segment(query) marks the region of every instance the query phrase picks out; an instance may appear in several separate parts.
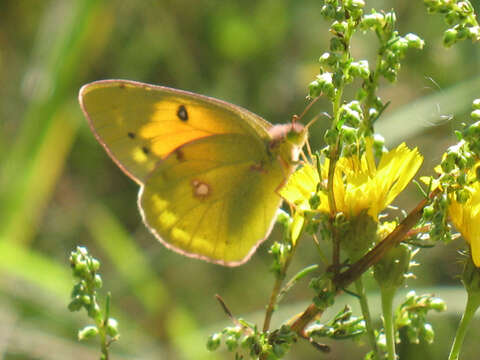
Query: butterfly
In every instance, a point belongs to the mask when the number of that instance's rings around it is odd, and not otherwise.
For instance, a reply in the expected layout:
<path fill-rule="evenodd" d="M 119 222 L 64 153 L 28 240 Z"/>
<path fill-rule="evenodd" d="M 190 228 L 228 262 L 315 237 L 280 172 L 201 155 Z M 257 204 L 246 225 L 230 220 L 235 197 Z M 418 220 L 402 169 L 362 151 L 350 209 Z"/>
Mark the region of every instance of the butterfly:
<path fill-rule="evenodd" d="M 277 192 L 296 167 L 299 153 L 306 140 L 308 130 L 296 121 L 283 125 L 273 125 L 260 117 L 238 106 L 210 97 L 171 88 L 124 80 L 103 80 L 83 85 L 79 94 L 80 105 L 96 138 L 123 172 L 140 185 L 138 204 L 143 221 L 152 233 L 167 247 L 184 255 L 227 266 L 235 266 L 246 262 L 271 231 L 282 200 Z"/>

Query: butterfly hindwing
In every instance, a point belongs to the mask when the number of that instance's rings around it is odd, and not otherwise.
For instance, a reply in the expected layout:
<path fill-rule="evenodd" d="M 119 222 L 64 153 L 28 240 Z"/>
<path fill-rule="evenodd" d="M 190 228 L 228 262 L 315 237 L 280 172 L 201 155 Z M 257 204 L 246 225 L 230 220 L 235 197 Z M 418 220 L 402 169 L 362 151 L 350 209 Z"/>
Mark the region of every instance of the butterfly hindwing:
<path fill-rule="evenodd" d="M 139 196 L 139 205 L 145 222 L 156 236 L 167 246 L 186 255 L 197 257 L 225 265 L 237 265 L 247 260 L 259 244 L 268 234 L 281 200 L 275 191 L 284 179 L 284 170 L 279 160 L 272 157 L 267 150 L 268 144 L 248 135 L 234 134 L 224 134 L 201 139 L 184 145 L 161 162 L 146 180 Z"/>

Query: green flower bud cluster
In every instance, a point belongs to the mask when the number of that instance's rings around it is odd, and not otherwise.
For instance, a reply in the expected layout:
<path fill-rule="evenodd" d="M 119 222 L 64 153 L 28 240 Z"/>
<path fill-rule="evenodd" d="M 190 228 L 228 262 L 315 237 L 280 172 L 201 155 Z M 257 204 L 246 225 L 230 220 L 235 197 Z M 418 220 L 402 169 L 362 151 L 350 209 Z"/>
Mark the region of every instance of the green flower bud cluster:
<path fill-rule="evenodd" d="M 291 232 L 292 220 L 289 214 L 282 210 L 279 210 L 277 214 L 277 223 L 283 226 L 283 237 L 282 241 L 275 241 L 270 248 L 269 252 L 273 257 L 273 262 L 271 266 L 271 270 L 275 275 L 277 277 L 282 276 L 284 267 L 287 260 L 292 250 Z"/>
<path fill-rule="evenodd" d="M 336 292 L 331 279 L 327 276 L 322 276 L 318 277 L 315 277 L 310 281 L 309 286 L 316 294 L 313 301 L 317 307 L 321 309 L 325 309 L 333 305 L 335 300 Z"/>
<path fill-rule="evenodd" d="M 333 21 L 331 27 L 331 32 L 334 36 L 330 40 L 329 52 L 324 53 L 319 60 L 321 71 L 314 81 L 309 84 L 309 96 L 313 98 L 323 94 L 333 100 L 338 93 L 339 89 L 345 84 L 351 83 L 356 78 L 368 79 L 370 72 L 367 60 L 355 61 L 349 56 L 350 39 L 362 17 L 365 4 L 363 0 L 348 0 L 343 2 L 336 0 L 327 0 L 322 7 L 321 12 L 324 17 Z"/>
<path fill-rule="evenodd" d="M 370 14 L 364 14 L 365 4 L 363 0 L 350 0 L 346 1 L 326 0 L 321 11 L 322 15 L 332 21 L 330 31 L 333 36 L 330 40 L 329 51 L 324 53 L 319 59 L 320 67 L 320 73 L 309 85 L 309 97 L 314 98 L 324 94 L 333 104 L 333 126 L 325 132 L 324 138 L 327 146 L 324 150 L 327 156 L 331 148 L 339 148 L 344 150 L 333 152 L 347 156 L 358 151 L 358 139 L 365 135 L 369 136 L 373 134 L 373 123 L 377 120 L 388 104 L 384 104 L 376 94 L 379 78 L 383 76 L 390 81 L 396 81 L 400 67 L 400 62 L 404 57 L 407 50 L 411 48 L 422 49 L 424 44 L 423 40 L 413 33 L 400 37 L 395 29 L 395 16 L 393 12 L 385 13 L 372 10 Z M 364 31 L 373 31 L 379 40 L 379 49 L 376 69 L 372 70 L 368 61 L 364 59 L 357 60 L 352 57 L 350 51 L 350 41 L 354 33 L 359 30 Z M 356 95 L 354 100 L 344 104 L 342 97 L 344 87 L 357 79 L 362 80 L 362 85 Z"/>
<path fill-rule="evenodd" d="M 263 359 L 274 360 L 281 359 L 288 351 L 293 343 L 297 342 L 297 337 L 296 333 L 292 332 L 288 326 L 284 325 L 273 331 L 259 332 L 256 326 L 241 319 L 239 319 L 240 326 L 230 327 L 226 327 L 222 332 L 211 335 L 207 341 L 207 350 L 212 351 L 216 350 L 220 347 L 222 340 L 229 351 L 236 351 L 236 358 L 243 359 L 243 355 L 239 355 L 241 351 L 246 352 L 251 359 Z"/>
<path fill-rule="evenodd" d="M 360 125 L 363 120 L 363 111 L 359 101 L 355 100 L 341 106 L 339 110 L 339 120 L 336 126 L 344 145 L 343 156 L 350 156 L 357 153 L 360 136 L 359 131 Z"/>
<path fill-rule="evenodd" d="M 345 339 L 349 339 L 357 337 L 365 333 L 365 321 L 360 317 L 356 317 L 352 315 L 351 307 L 347 306 L 337 313 L 332 320 L 325 324 L 318 321 L 315 321 L 305 329 L 306 335 L 310 337 L 338 339 L 336 340 Z"/>
<path fill-rule="evenodd" d="M 431 13 L 443 14 L 446 24 L 451 27 L 444 32 L 443 42 L 446 47 L 450 47 L 459 41 L 469 39 L 473 41 L 478 41 L 480 38 L 480 27 L 475 17 L 474 8 L 468 0 L 424 0 L 427 10 Z"/>
<path fill-rule="evenodd" d="M 464 156 L 469 160 L 468 165 L 470 165 L 480 159 L 480 99 L 475 99 L 473 102 L 473 109 L 471 113 L 471 117 L 474 122 L 468 126 L 464 124 L 462 125 L 464 126 L 461 132 L 457 132 L 456 134 L 460 141 L 463 140 L 468 144 L 468 149 L 463 151 L 465 152 Z M 473 159 L 468 159 L 471 157 L 476 157 Z"/>
<path fill-rule="evenodd" d="M 108 344 L 119 338 L 118 324 L 116 320 L 109 317 L 109 307 L 110 295 L 107 296 L 105 313 L 102 313 L 97 300 L 97 290 L 101 288 L 103 284 L 101 277 L 98 271 L 100 267 L 100 262 L 89 254 L 87 248 L 78 246 L 71 254 L 69 259 L 73 274 L 77 281 L 73 288 L 71 295 L 71 301 L 68 306 L 70 311 L 80 311 L 82 308 L 86 310 L 89 317 L 95 321 L 95 325 L 89 325 L 78 331 L 78 340 L 90 339 L 99 335 L 102 342 L 102 359 L 107 358 Z M 106 339 L 107 335 L 110 339 L 107 344 Z"/>
<path fill-rule="evenodd" d="M 407 338 L 410 343 L 418 344 L 422 340 L 430 344 L 434 341 L 434 331 L 431 325 L 427 322 L 426 318 L 429 311 L 433 310 L 439 312 L 446 311 L 446 304 L 442 299 L 429 295 L 423 295 L 417 296 L 415 292 L 411 291 L 406 295 L 406 299 L 398 308 L 395 315 L 396 323 L 396 328 L 406 334 Z"/>
<path fill-rule="evenodd" d="M 382 57 L 378 70 L 381 75 L 391 82 L 396 81 L 400 67 L 400 62 L 405 56 L 407 50 L 412 48 L 415 49 L 423 49 L 424 41 L 416 35 L 411 33 L 407 34 L 404 36 L 399 36 L 397 31 L 393 31 L 390 35 L 390 39 L 385 45 L 384 49 L 381 53 Z"/>
<path fill-rule="evenodd" d="M 424 207 L 422 217 L 421 223 L 429 226 L 428 238 L 432 241 L 436 242 L 439 241 L 448 242 L 452 240 L 453 236 L 451 231 L 451 227 L 448 221 L 447 211 L 449 202 L 447 192 L 445 191 L 439 195 L 435 197 L 433 201 L 428 205 Z"/>
<path fill-rule="evenodd" d="M 424 41 L 415 34 L 409 33 L 401 37 L 395 29 L 396 16 L 394 12 L 382 13 L 372 10 L 371 14 L 365 15 L 362 20 L 360 27 L 363 31 L 369 30 L 375 32 L 380 42 L 381 46 L 379 52 L 380 60 L 377 72 L 390 82 L 396 81 L 400 67 L 400 62 L 405 56 L 407 49 L 422 49 L 424 45 Z"/>
<path fill-rule="evenodd" d="M 269 253 L 273 256 L 274 259 L 272 264 L 271 269 L 277 277 L 281 275 L 287 258 L 291 250 L 291 244 L 277 242 L 273 242 L 275 243 L 270 247 Z"/>
<path fill-rule="evenodd" d="M 338 0 L 325 0 L 323 5 L 321 9 L 321 13 L 325 18 L 340 21 L 351 19 L 358 22 L 363 14 L 363 9 L 365 6 L 364 0 L 344 0 L 343 2 Z"/>
<path fill-rule="evenodd" d="M 79 280 L 74 286 L 71 295 L 71 301 L 68 306 L 70 311 L 78 311 L 85 307 L 90 317 L 96 320 L 102 320 L 98 317 L 101 316 L 100 310 L 96 301 L 96 290 L 102 287 L 102 280 L 100 276 L 97 272 L 100 267 L 99 261 L 89 255 L 87 249 L 83 247 L 77 247 L 77 249 L 71 253 L 70 259 L 70 263 L 74 277 Z"/>
<path fill-rule="evenodd" d="M 441 173 L 439 180 L 442 190 L 442 194 L 434 199 L 432 203 L 425 207 L 423 211 L 423 222 L 428 223 L 431 227 L 429 233 L 430 238 L 433 240 L 451 241 L 452 237 L 451 230 L 447 220 L 447 209 L 450 195 L 454 194 L 456 202 L 465 203 L 471 196 L 468 186 L 479 179 L 479 175 L 472 177 L 468 172 L 473 168 L 480 158 L 480 121 L 475 121 L 480 112 L 480 100 L 478 99 L 473 102 L 473 109 L 471 115 L 473 123 L 469 125 L 463 124 L 461 131 L 456 131 L 456 135 L 459 142 L 448 148 L 440 163 Z"/>
<path fill-rule="evenodd" d="M 373 135 L 373 149 L 374 153 L 377 158 L 381 158 L 382 154 L 386 153 L 387 152 L 387 148 L 385 146 L 385 140 L 383 136 L 377 133 Z"/>
<path fill-rule="evenodd" d="M 333 83 L 333 78 L 332 73 L 326 72 L 321 74 L 317 75 L 316 79 L 309 84 L 309 95 L 311 98 L 315 98 L 323 94 L 330 98 L 333 98 L 335 94 L 335 87 Z"/>

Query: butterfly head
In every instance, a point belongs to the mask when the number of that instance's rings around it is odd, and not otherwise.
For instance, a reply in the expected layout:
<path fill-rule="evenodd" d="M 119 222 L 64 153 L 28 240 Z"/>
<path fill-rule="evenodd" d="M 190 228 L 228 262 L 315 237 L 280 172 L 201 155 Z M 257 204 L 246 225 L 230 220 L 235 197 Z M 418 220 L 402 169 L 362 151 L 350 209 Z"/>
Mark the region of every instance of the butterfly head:
<path fill-rule="evenodd" d="M 308 128 L 297 122 L 293 122 L 289 124 L 275 125 L 268 131 L 271 137 L 271 140 L 269 146 L 271 151 L 280 155 L 281 158 L 290 164 L 295 162 L 298 160 L 299 152 L 307 140 Z"/>

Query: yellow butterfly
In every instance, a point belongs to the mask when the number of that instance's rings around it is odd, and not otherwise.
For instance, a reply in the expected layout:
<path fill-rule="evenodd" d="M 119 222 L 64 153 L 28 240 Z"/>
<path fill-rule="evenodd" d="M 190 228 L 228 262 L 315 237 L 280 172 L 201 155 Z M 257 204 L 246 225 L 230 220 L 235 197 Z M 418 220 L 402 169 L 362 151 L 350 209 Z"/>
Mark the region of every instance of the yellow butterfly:
<path fill-rule="evenodd" d="M 281 204 L 281 199 L 277 192 L 293 171 L 300 151 L 307 137 L 307 129 L 295 122 L 285 125 L 273 125 L 256 115 L 240 107 L 213 98 L 175 89 L 123 80 L 102 80 L 81 87 L 79 98 L 80 104 L 94 134 L 110 156 L 125 173 L 140 185 L 138 204 L 143 220 L 152 233 L 167 247 L 185 255 L 228 266 L 240 265 L 249 259 L 259 245 L 269 234 L 274 224 L 276 212 Z"/>

